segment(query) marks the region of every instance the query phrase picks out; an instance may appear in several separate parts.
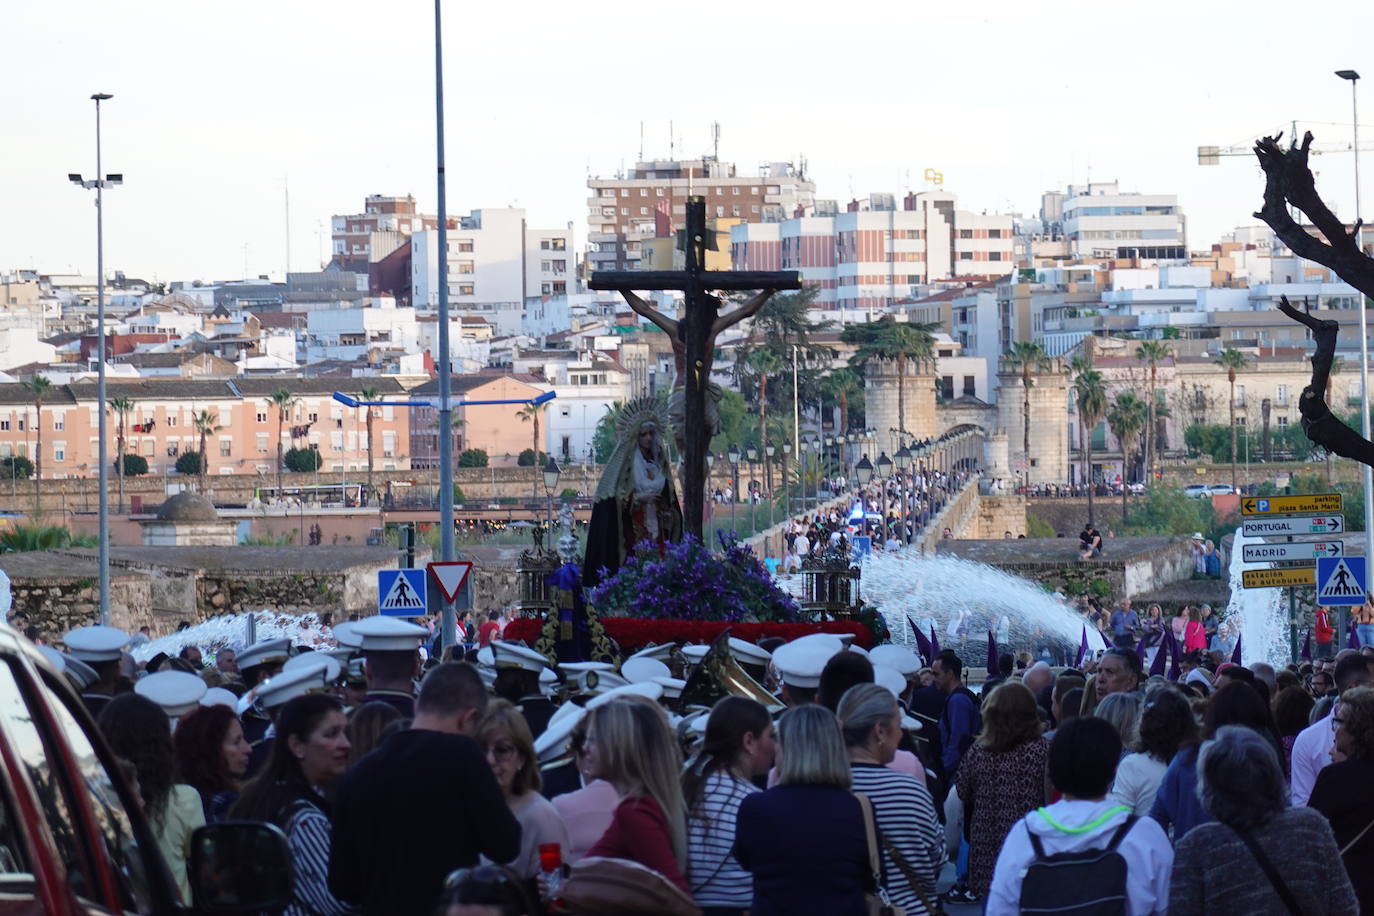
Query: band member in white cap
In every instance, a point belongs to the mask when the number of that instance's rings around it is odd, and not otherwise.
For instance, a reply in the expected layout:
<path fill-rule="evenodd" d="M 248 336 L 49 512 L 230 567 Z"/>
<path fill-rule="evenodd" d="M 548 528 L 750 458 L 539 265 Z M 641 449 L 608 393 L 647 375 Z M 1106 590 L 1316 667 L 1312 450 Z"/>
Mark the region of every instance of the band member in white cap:
<path fill-rule="evenodd" d="M 248 692 L 243 698 L 241 719 L 245 737 L 251 745 L 262 741 L 270 725 L 270 719 L 257 705 L 258 686 L 279 672 L 289 657 L 290 641 L 287 637 L 257 642 L 241 652 L 238 657 L 240 675 Z"/>
<path fill-rule="evenodd" d="M 63 640 L 70 655 L 94 669 L 98 679 L 85 687 L 80 696 L 93 717 L 97 717 L 116 691 L 119 675 L 121 654 L 130 641 L 129 635 L 123 631 L 110 626 L 95 625 L 76 628 L 66 634 Z"/>
<path fill-rule="evenodd" d="M 381 701 L 394 706 L 407 719 L 413 718 L 415 713 L 416 682 L 422 668 L 418 649 L 429 636 L 427 628 L 393 617 L 377 615 L 355 622 L 351 634 L 360 639 L 368 688 L 364 702 Z"/>
<path fill-rule="evenodd" d="M 509 700 L 524 717 L 533 739 L 537 739 L 545 730 L 556 708 L 552 701 L 541 690 L 540 677 L 549 663 L 543 654 L 522 644 L 497 640 L 492 643 L 497 674 L 492 690 L 497 696 Z"/>

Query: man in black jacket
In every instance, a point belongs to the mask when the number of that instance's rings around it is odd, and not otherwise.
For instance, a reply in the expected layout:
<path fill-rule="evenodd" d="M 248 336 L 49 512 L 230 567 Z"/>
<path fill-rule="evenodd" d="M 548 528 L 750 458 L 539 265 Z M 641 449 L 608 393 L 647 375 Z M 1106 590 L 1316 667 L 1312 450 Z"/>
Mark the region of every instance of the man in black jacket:
<path fill-rule="evenodd" d="M 520 851 L 520 826 L 506 803 L 480 747 L 472 738 L 487 703 L 487 694 L 475 669 L 466 663 L 446 663 L 433 668 L 421 685 L 412 729 L 391 736 L 347 772 L 339 788 L 335 807 L 328 886 L 338 898 L 361 906 L 367 915 L 432 913 L 438 902 L 446 876 L 456 869 L 477 866 L 480 854 L 500 863 L 514 859 Z"/>

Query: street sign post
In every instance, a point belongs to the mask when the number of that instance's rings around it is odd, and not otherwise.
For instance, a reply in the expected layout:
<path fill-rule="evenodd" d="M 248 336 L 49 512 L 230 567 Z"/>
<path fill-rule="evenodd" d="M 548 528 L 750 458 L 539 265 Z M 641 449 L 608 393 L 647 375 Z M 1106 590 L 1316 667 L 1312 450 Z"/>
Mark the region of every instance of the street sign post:
<path fill-rule="evenodd" d="M 389 616 L 416 617 L 427 614 L 426 578 L 424 569 L 386 569 L 377 571 L 378 589 L 378 614 Z"/>
<path fill-rule="evenodd" d="M 1303 514 L 1318 513 L 1339 513 L 1342 509 L 1342 496 L 1338 493 L 1291 496 L 1245 497 L 1241 500 L 1242 516 Z"/>
<path fill-rule="evenodd" d="M 1301 560 L 1311 560 L 1323 557 L 1338 557 L 1344 554 L 1343 541 L 1327 541 L 1323 542 L 1262 543 L 1243 545 L 1243 561 L 1247 563 L 1258 562 Z"/>
<path fill-rule="evenodd" d="M 1242 571 L 1242 588 L 1273 588 L 1295 586 L 1313 586 L 1316 580 L 1316 571 L 1314 567 L 1296 567 L 1292 568 L 1268 569 L 1247 569 Z"/>
<path fill-rule="evenodd" d="M 1344 515 L 1312 515 L 1270 518 L 1261 516 L 1243 519 L 1242 532 L 1245 537 L 1285 536 L 1315 534 L 1328 535 L 1341 534 L 1344 530 Z"/>
<path fill-rule="evenodd" d="M 1318 558 L 1316 567 L 1317 603 L 1321 605 L 1360 605 L 1364 603 L 1367 592 L 1367 578 L 1366 557 Z"/>

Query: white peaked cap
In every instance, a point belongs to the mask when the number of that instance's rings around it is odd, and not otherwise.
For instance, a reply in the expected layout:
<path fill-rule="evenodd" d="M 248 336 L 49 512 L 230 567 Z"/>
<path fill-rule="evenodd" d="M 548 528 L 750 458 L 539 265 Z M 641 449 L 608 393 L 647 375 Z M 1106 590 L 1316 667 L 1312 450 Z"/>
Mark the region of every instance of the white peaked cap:
<path fill-rule="evenodd" d="M 350 649 L 360 649 L 362 645 L 362 637 L 355 632 L 355 628 L 358 621 L 347 621 L 335 625 L 332 629 L 332 634 L 338 646 Z"/>
<path fill-rule="evenodd" d="M 551 762 L 564 754 L 568 747 L 571 735 L 586 714 L 586 710 L 575 704 L 565 704 L 564 708 L 570 708 L 572 711 L 561 718 L 552 718 L 543 733 L 535 740 L 533 748 L 538 762 L 542 764 Z"/>
<path fill-rule="evenodd" d="M 228 708 L 237 712 L 238 697 L 233 692 L 221 687 L 211 687 L 200 699 L 199 704 L 206 707 L 220 705 Z"/>
<path fill-rule="evenodd" d="M 674 678 L 670 676 L 661 676 L 653 678 L 654 682 L 660 684 L 663 688 L 663 696 L 672 699 L 679 698 L 687 682 L 682 679 Z"/>
<path fill-rule="evenodd" d="M 885 644 L 876 647 L 868 653 L 870 660 L 875 666 L 884 665 L 894 669 L 905 676 L 916 674 L 922 666 L 919 657 L 909 648 L 893 644 Z"/>
<path fill-rule="evenodd" d="M 656 701 L 663 696 L 663 685 L 650 681 L 643 683 L 628 684 L 608 691 L 595 697 L 587 703 L 586 708 L 592 710 L 608 703 L 615 698 L 633 695 L 641 696 Z"/>
<path fill-rule="evenodd" d="M 665 643 L 647 647 L 631 655 L 627 660 L 638 658 L 652 658 L 665 661 L 671 656 L 674 647 L 674 643 Z"/>
<path fill-rule="evenodd" d="M 694 644 L 682 647 L 681 652 L 688 662 L 695 665 L 700 663 L 711 647 L 703 644 Z"/>
<path fill-rule="evenodd" d="M 63 639 L 70 655 L 86 662 L 101 662 L 118 660 L 131 638 L 128 634 L 117 628 L 99 625 L 93 625 L 76 628 L 67 633 Z"/>
<path fill-rule="evenodd" d="M 773 662 L 782 676 L 783 682 L 794 687 L 807 688 L 818 688 L 821 674 L 826 664 L 836 653 L 824 644 L 799 645 L 789 642 L 773 653 Z"/>
<path fill-rule="evenodd" d="M 321 652 L 306 652 L 290 658 L 283 666 L 283 673 L 310 666 L 323 666 L 324 677 L 327 682 L 333 682 L 338 680 L 342 672 L 343 668 L 339 660 L 330 654 Z"/>
<path fill-rule="evenodd" d="M 352 634 L 361 639 L 361 647 L 364 652 L 375 651 L 415 651 L 430 635 L 426 628 L 394 617 L 375 615 L 353 623 Z"/>
<path fill-rule="evenodd" d="M 175 719 L 197 708 L 201 699 L 209 688 L 200 677 L 187 672 L 171 670 L 158 672 L 144 677 L 136 682 L 134 691 L 159 705 L 169 717 Z"/>
<path fill-rule="evenodd" d="M 891 692 L 894 697 L 900 697 L 907 688 L 907 683 L 905 677 L 895 669 L 883 664 L 874 664 L 875 683 Z"/>
<path fill-rule="evenodd" d="M 728 640 L 731 653 L 739 661 L 743 663 L 766 666 L 771 658 L 771 653 L 755 644 L 732 636 Z"/>
<path fill-rule="evenodd" d="M 284 662 L 290 657 L 290 641 L 287 637 L 258 642 L 239 653 L 237 659 L 238 666 L 241 671 L 264 664 L 279 662 Z"/>
<path fill-rule="evenodd" d="M 640 683 L 650 681 L 656 678 L 670 676 L 670 668 L 657 658 L 645 657 L 630 658 L 622 664 L 620 673 L 628 681 L 632 683 Z"/>
<path fill-rule="evenodd" d="M 532 672 L 542 672 L 547 668 L 548 662 L 546 657 L 541 653 L 525 645 L 516 642 L 494 641 L 492 647 L 496 668 L 513 667 Z"/>
<path fill-rule="evenodd" d="M 312 693 L 323 692 L 328 685 L 325 678 L 326 666 L 322 663 L 318 662 L 312 665 L 303 665 L 290 671 L 284 671 L 259 686 L 258 700 L 263 707 L 268 709 L 278 707 L 297 697 Z"/>

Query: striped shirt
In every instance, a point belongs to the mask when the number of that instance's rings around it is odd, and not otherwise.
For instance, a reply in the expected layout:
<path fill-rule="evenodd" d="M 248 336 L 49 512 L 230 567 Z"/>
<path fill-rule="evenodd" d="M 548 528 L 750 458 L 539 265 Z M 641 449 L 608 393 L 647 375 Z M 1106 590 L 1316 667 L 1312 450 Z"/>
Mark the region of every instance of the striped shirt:
<path fill-rule="evenodd" d="M 293 807 L 285 827 L 294 868 L 292 901 L 283 912 L 283 916 L 345 916 L 359 912 L 356 908 L 335 898 L 328 888 L 328 870 L 330 854 L 331 823 L 324 812 L 303 799 Z"/>
<path fill-rule="evenodd" d="M 688 856 L 687 879 L 694 901 L 701 907 L 726 907 L 749 908 L 753 901 L 753 876 L 741 867 L 732 852 L 735 841 L 737 815 L 740 804 L 746 796 L 760 791 L 754 784 L 735 777 L 726 770 L 718 770 L 707 777 L 698 800 L 688 815 Z"/>
<path fill-rule="evenodd" d="M 937 877 L 947 857 L 943 831 L 938 822 L 932 798 L 926 787 L 913 777 L 876 764 L 854 763 L 852 767 L 852 791 L 867 796 L 873 807 L 881 844 L 885 841 L 896 848 L 910 871 L 918 878 L 925 893 L 933 900 Z M 904 871 L 898 867 L 884 847 L 883 854 L 884 885 L 895 907 L 904 907 L 908 916 L 918 916 L 927 912 L 917 892 L 911 887 Z"/>

